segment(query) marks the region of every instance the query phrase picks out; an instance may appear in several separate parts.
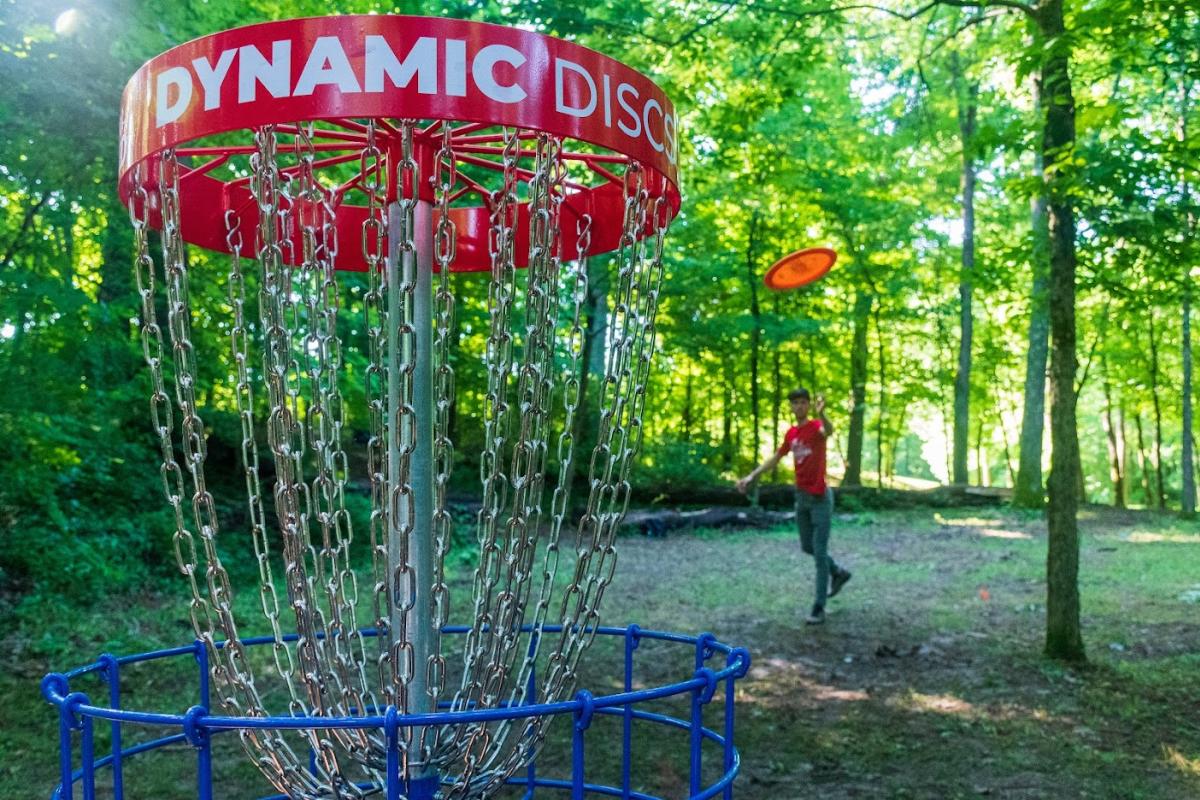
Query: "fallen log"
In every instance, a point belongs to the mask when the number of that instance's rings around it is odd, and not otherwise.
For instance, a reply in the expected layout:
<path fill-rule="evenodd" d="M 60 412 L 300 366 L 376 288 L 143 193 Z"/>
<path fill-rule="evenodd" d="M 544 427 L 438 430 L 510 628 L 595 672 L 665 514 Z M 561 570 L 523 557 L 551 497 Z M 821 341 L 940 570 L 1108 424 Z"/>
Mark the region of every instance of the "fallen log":
<path fill-rule="evenodd" d="M 700 528 L 763 528 L 772 527 L 792 519 L 793 515 L 790 511 L 770 511 L 759 508 L 739 507 L 712 507 L 704 509 L 688 511 L 671 510 L 667 509 L 629 512 L 626 516 L 623 524 L 627 527 L 637 528 L 647 536 L 664 536 L 667 531 Z"/>
<path fill-rule="evenodd" d="M 945 508 L 961 506 L 1000 506 L 1011 498 L 1011 489 L 957 485 L 943 485 L 928 489 L 900 489 L 869 486 L 834 486 L 835 510 L 851 512 L 868 509 Z M 633 491 L 633 503 L 645 506 L 696 507 L 726 507 L 750 509 L 750 500 L 730 485 L 703 486 L 639 487 Z M 764 508 L 780 510 L 792 509 L 794 502 L 794 488 L 784 484 L 763 484 L 758 487 L 758 504 Z"/>

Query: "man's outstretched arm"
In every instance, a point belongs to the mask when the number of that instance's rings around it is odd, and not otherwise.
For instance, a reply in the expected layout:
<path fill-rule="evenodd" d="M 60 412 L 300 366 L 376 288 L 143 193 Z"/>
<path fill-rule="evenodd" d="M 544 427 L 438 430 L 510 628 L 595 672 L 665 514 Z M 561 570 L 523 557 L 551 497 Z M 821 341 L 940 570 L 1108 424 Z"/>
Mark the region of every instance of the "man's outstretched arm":
<path fill-rule="evenodd" d="M 736 487 L 739 492 L 745 493 L 750 485 L 754 483 L 763 473 L 773 469 L 778 464 L 782 457 L 782 453 L 776 452 L 757 467 L 748 475 L 740 479 L 736 483 Z"/>

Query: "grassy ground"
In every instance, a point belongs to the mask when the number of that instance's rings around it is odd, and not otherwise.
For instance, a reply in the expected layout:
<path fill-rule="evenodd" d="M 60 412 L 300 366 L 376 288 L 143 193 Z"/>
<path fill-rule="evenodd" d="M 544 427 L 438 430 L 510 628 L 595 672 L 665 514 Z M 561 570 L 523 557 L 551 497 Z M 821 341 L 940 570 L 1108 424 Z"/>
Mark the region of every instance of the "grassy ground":
<path fill-rule="evenodd" d="M 606 595 L 606 622 L 695 633 L 704 630 L 751 650 L 755 664 L 738 693 L 738 744 L 746 759 L 735 796 L 748 800 L 798 800 L 805 798 L 1197 798 L 1200 786 L 1200 527 L 1161 515 L 1090 510 L 1082 516 L 1081 587 L 1090 666 L 1073 670 L 1041 659 L 1045 526 L 1036 515 L 975 510 L 843 514 L 836 519 L 831 551 L 856 577 L 831 603 L 825 627 L 806 627 L 801 621 L 811 597 L 812 572 L 789 529 L 760 532 L 704 532 L 661 539 L 623 538 L 617 577 Z M 0 649 L 0 799 L 47 797 L 55 779 L 56 718 L 37 695 L 37 681 L 48 668 L 74 665 L 105 650 L 123 653 L 190 639 L 180 594 L 108 599 L 91 610 L 45 609 L 50 621 L 35 626 L 18 620 L 6 626 Z M 637 741 L 638 787 L 671 798 L 686 797 L 685 739 L 649 734 Z M 181 748 L 130 767 L 127 797 L 166 800 L 191 796 L 192 754 Z M 175 670 L 147 670 L 130 702 L 186 709 L 190 672 L 183 664 Z M 230 753 L 222 769 L 227 798 L 258 796 L 254 770 Z M 598 692 L 614 689 L 613 653 L 600 649 L 592 660 L 584 683 Z M 647 681 L 689 674 L 688 665 L 649 653 Z M 600 727 L 589 743 L 588 763 L 616 762 Z M 566 752 L 553 743 L 546 754 L 547 768 L 564 761 Z M 707 722 L 720 725 L 719 710 Z"/>

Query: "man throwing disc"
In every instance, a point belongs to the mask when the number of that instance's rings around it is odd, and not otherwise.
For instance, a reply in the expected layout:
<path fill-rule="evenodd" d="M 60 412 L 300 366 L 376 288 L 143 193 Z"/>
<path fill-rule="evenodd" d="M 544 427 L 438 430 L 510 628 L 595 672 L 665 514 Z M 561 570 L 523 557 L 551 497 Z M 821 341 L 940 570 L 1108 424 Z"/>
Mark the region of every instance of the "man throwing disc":
<path fill-rule="evenodd" d="M 795 474 L 795 508 L 797 525 L 803 551 L 813 556 L 816 567 L 815 601 L 806 622 L 813 625 L 825 622 L 825 605 L 828 598 L 836 595 L 851 577 L 851 572 L 838 566 L 828 552 L 833 502 L 832 490 L 826 485 L 826 441 L 833 429 L 824 412 L 824 398 L 818 394 L 812 408 L 816 417 L 810 418 L 810 395 L 807 389 L 799 388 L 789 393 L 788 400 L 797 422 L 786 431 L 783 442 L 774 454 L 736 483 L 738 491 L 744 493 L 759 476 L 775 467 L 788 451 L 793 455 Z"/>

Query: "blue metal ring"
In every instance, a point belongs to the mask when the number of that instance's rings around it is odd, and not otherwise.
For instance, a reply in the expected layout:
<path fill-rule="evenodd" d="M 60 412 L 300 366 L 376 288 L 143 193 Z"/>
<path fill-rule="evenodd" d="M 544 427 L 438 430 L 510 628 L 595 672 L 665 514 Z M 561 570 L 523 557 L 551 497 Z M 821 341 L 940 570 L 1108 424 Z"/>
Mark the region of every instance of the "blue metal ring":
<path fill-rule="evenodd" d="M 629 747 L 630 721 L 690 734 L 692 758 L 699 758 L 696 746 L 717 747 L 725 756 L 718 760 L 726 769 L 706 787 L 695 784 L 687 800 L 732 796 L 732 783 L 740 770 L 741 758 L 732 742 L 732 717 L 726 720 L 724 736 L 703 726 L 703 715 L 688 720 L 637 709 L 636 704 L 672 697 L 692 697 L 692 703 L 708 704 L 719 688 L 732 692 L 732 684 L 746 675 L 750 665 L 749 652 L 720 642 L 710 634 L 696 636 L 645 630 L 634 624 L 623 628 L 578 628 L 596 635 L 619 637 L 625 641 L 625 686 L 631 686 L 632 653 L 644 639 L 689 646 L 700 663 L 690 678 L 673 683 L 597 697 L 584 688 L 570 701 L 485 709 L 450 710 L 449 702 L 440 703 L 438 710 L 418 715 L 402 715 L 396 707 L 361 709 L 362 717 L 235 717 L 212 715 L 204 704 L 194 705 L 182 714 L 128 710 L 120 704 L 121 684 L 128 681 L 129 672 L 122 665 L 204 654 L 202 643 L 120 657 L 105 652 L 96 662 L 62 673 L 50 673 L 41 680 L 41 695 L 59 709 L 61 780 L 51 797 L 71 797 L 73 784 L 82 784 L 84 797 L 94 795 L 97 769 L 108 768 L 116 775 L 130 768 L 132 756 L 184 742 L 199 750 L 197 798 L 215 797 L 211 766 L 213 733 L 266 729 L 315 731 L 334 729 L 372 730 L 386 734 L 390 758 L 404 729 L 562 715 L 573 716 L 577 753 L 582 754 L 582 737 L 590 730 L 592 735 L 606 735 L 613 729 L 592 725 L 596 713 L 625 719 L 622 735 L 625 749 Z M 577 760 L 568 779 L 530 774 L 508 779 L 511 785 L 543 788 L 552 793 L 569 791 L 640 800 L 662 800 L 654 795 L 586 781 L 583 758 Z M 111 722 L 115 746 L 110 753 L 91 755 L 89 733 L 94 719 Z M 86 694 L 72 690 L 71 682 L 88 675 L 109 685 L 108 706 L 93 705 Z M 121 725 L 133 723 L 165 728 L 164 735 L 126 747 L 120 744 Z M 243 647 L 275 644 L 272 635 L 242 639 Z M 545 626 L 533 630 L 527 626 L 521 630 L 537 636 L 562 632 L 562 626 Z M 725 654 L 725 666 L 719 670 L 703 665 L 703 661 L 718 653 Z M 126 800 L 120 781 L 113 780 L 113 800 Z M 466 626 L 447 626 L 442 633 L 463 634 L 471 630 Z M 362 629 L 358 636 L 376 636 L 375 629 Z M 203 696 L 208 675 L 199 676 Z M 281 638 L 292 643 L 299 638 L 291 633 Z M 219 651 L 227 642 L 214 642 Z M 85 766 L 74 770 L 71 761 Z"/>

